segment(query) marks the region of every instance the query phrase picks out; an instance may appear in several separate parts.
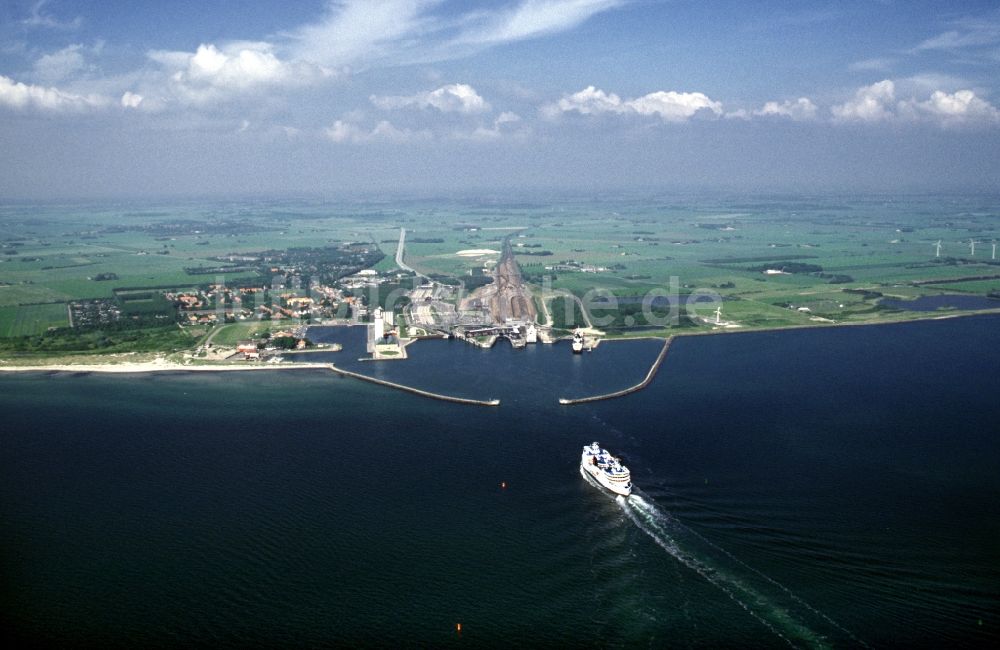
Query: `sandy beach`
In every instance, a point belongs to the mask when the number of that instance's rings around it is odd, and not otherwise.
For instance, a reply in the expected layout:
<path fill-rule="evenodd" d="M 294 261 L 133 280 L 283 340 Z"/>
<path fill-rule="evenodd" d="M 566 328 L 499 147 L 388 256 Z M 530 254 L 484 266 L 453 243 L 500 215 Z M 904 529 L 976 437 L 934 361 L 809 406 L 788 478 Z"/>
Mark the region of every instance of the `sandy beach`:
<path fill-rule="evenodd" d="M 112 362 L 104 364 L 95 363 L 36 365 L 13 365 L 0 361 L 0 372 L 86 372 L 109 373 L 135 373 L 191 371 L 210 372 L 321 369 L 330 369 L 330 364 L 311 363 L 238 365 L 234 364 L 186 364 L 162 360 L 143 362 Z"/>

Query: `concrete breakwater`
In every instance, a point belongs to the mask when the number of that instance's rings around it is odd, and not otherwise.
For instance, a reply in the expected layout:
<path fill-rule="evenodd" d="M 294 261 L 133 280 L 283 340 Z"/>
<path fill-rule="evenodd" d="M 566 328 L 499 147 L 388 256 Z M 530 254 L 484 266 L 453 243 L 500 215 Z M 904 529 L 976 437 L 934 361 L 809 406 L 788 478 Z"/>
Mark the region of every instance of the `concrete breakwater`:
<path fill-rule="evenodd" d="M 580 398 L 560 398 L 559 403 L 563 405 L 574 405 L 617 398 L 639 391 L 649 385 L 662 363 L 674 337 L 669 337 L 665 339 L 663 346 L 642 382 L 628 388 L 610 393 Z"/>
<path fill-rule="evenodd" d="M 499 399 L 487 400 L 479 400 L 446 395 L 431 392 L 405 385 L 392 382 L 345 370 L 338 368 L 331 363 L 328 367 L 334 372 L 341 375 L 350 377 L 425 397 L 455 403 L 480 406 L 497 406 L 501 403 Z"/>

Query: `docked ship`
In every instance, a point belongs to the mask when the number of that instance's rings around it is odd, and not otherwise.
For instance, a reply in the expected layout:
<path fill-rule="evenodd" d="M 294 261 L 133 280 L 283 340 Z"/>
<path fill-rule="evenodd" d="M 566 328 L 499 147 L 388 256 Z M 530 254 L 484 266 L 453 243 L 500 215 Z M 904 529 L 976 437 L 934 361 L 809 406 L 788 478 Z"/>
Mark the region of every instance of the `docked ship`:
<path fill-rule="evenodd" d="M 594 479 L 598 484 L 615 493 L 625 496 L 630 495 L 632 488 L 630 477 L 630 471 L 606 450 L 601 448 L 597 441 L 583 448 L 581 459 L 581 473 L 585 473 Z"/>
<path fill-rule="evenodd" d="M 572 350 L 574 354 L 578 354 L 582 353 L 584 345 L 584 338 L 582 334 L 579 330 L 575 330 L 572 342 Z"/>

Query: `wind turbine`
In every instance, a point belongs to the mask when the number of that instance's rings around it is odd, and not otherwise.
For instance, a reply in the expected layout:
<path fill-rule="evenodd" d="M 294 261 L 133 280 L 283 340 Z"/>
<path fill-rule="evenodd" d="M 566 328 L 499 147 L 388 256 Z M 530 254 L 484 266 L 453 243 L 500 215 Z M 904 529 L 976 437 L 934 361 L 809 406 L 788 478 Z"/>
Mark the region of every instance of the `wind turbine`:
<path fill-rule="evenodd" d="M 975 256 L 975 247 L 976 241 L 973 239 L 971 237 L 969 241 L 970 245 L 971 256 Z"/>
<path fill-rule="evenodd" d="M 715 324 L 720 325 L 721 323 L 721 315 L 722 309 L 721 305 L 716 309 L 715 314 Z"/>
<path fill-rule="evenodd" d="M 940 254 L 942 242 L 940 239 L 935 245 L 936 249 L 936 257 L 940 257 Z"/>
<path fill-rule="evenodd" d="M 995 239 L 992 243 L 992 258 L 990 259 L 995 260 L 996 258 L 996 249 L 997 245 Z"/>

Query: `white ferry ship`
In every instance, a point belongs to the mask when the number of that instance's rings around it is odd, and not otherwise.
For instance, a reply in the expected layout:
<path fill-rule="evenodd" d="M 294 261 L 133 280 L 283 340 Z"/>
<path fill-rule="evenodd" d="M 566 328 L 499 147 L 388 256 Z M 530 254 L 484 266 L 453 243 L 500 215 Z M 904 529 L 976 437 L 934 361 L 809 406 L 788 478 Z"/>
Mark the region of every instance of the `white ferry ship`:
<path fill-rule="evenodd" d="M 584 343 L 584 338 L 581 332 L 578 329 L 574 334 L 572 341 L 572 349 L 573 353 L 578 354 L 583 351 Z"/>
<path fill-rule="evenodd" d="M 601 448 L 597 441 L 590 445 L 584 446 L 581 458 L 581 472 L 589 475 L 602 486 L 615 493 L 625 496 L 630 495 L 632 488 L 630 477 L 630 471 L 606 450 Z"/>

